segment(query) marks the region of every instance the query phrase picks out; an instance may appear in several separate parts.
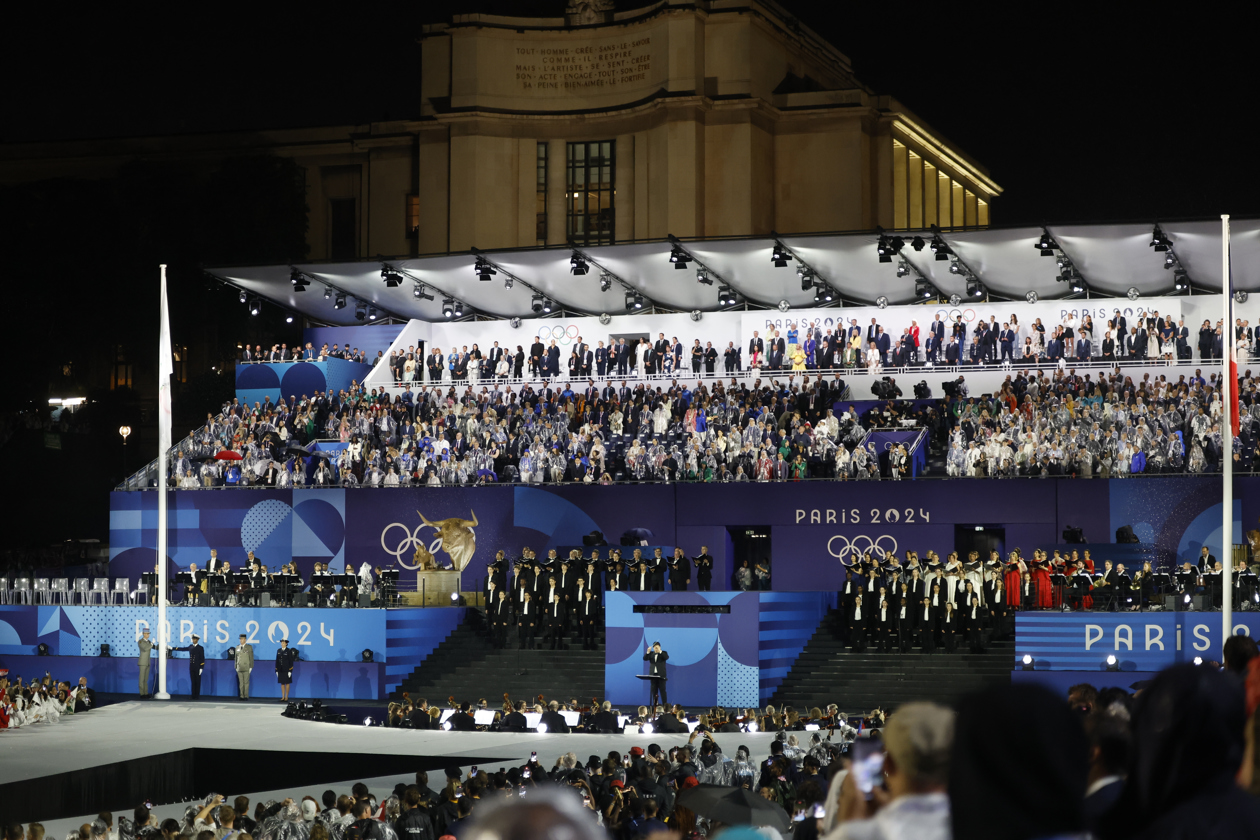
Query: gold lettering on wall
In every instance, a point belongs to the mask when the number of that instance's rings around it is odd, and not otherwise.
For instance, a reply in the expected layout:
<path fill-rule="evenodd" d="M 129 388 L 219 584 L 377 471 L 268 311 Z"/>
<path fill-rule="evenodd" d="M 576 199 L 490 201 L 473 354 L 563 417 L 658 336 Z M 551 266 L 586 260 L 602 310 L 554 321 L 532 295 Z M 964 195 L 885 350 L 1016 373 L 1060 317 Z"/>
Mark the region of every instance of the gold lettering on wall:
<path fill-rule="evenodd" d="M 599 90 L 646 82 L 651 68 L 651 36 L 614 43 L 586 45 L 575 47 L 515 47 L 517 91 Z"/>

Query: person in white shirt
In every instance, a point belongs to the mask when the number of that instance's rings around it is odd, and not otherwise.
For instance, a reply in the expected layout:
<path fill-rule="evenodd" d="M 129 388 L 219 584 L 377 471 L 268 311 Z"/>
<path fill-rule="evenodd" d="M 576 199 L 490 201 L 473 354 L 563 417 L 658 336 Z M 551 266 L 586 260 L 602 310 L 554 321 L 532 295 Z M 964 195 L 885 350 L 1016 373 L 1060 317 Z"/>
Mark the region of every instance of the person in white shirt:
<path fill-rule="evenodd" d="M 883 732 L 886 754 L 883 766 L 883 787 L 877 780 L 870 801 L 858 790 L 852 771 L 841 780 L 836 813 L 836 828 L 826 835 L 826 840 L 948 840 L 951 836 L 949 799 L 946 790 L 950 755 L 954 736 L 954 712 L 934 703 L 917 702 L 904 705 L 889 718 Z"/>

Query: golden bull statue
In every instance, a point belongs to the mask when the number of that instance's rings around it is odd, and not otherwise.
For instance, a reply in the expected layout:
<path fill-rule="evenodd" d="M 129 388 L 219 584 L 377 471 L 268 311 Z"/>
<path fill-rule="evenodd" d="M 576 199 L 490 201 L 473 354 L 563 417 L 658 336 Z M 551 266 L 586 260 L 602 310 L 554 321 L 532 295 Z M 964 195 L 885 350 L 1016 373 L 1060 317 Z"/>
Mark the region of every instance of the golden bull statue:
<path fill-rule="evenodd" d="M 418 511 L 416 512 L 424 525 L 433 528 L 441 538 L 440 550 L 446 552 L 451 560 L 453 569 L 460 571 L 467 567 L 475 552 L 476 546 L 476 537 L 473 529 L 479 524 L 474 510 L 471 519 L 450 518 L 434 522 L 428 520 Z M 414 559 L 421 571 L 439 569 L 437 561 L 422 543 L 415 552 Z"/>

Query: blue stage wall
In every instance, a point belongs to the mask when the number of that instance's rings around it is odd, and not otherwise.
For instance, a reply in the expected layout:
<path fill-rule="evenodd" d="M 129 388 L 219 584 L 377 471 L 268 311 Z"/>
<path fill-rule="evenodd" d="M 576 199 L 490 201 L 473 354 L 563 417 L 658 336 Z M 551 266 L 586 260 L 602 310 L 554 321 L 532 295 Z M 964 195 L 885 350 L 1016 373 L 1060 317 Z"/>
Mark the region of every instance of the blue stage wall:
<path fill-rule="evenodd" d="M 759 592 L 759 696 L 762 701 L 769 699 L 784 680 L 828 611 L 837 605 L 837 592 Z"/>
<path fill-rule="evenodd" d="M 468 608 L 462 607 L 442 607 L 388 610 L 386 621 L 386 658 L 384 694 L 391 693 L 456 629 L 463 620 Z"/>
<path fill-rule="evenodd" d="M 167 636 L 174 647 L 188 645 L 193 632 L 199 634 L 208 659 L 221 658 L 239 642 L 239 634 L 245 632 L 257 658 L 273 658 L 283 637 L 307 661 L 360 661 L 363 650 L 370 649 L 379 661 L 386 653 L 386 609 L 362 609 L 169 607 L 167 611 Z M 34 654 L 39 643 L 46 643 L 55 656 L 97 655 L 103 642 L 110 645 L 112 655 L 126 657 L 138 653 L 137 644 L 142 628 L 157 626 L 156 606 L 0 606 L 0 654 Z"/>
<path fill-rule="evenodd" d="M 1016 666 L 1026 653 L 1033 657 L 1036 670 L 1054 670 L 1091 671 L 1104 670 L 1107 655 L 1115 655 L 1122 671 L 1157 671 L 1175 663 L 1192 661 L 1197 655 L 1209 660 L 1221 661 L 1224 638 L 1221 612 L 1142 612 L 1098 613 L 1020 612 L 1016 618 Z M 1260 614 L 1233 612 L 1234 633 L 1260 637 Z"/>
<path fill-rule="evenodd" d="M 367 563 L 403 569 L 403 586 L 415 585 L 413 553 L 422 544 L 446 567 L 454 556 L 469 557 L 462 579 L 465 590 L 479 590 L 487 564 L 499 549 L 517 557 L 524 545 L 544 554 L 548 549 L 581 544 L 582 536 L 599 529 L 614 546 L 629 529 L 647 529 L 651 544 L 679 545 L 692 556 L 706 543 L 715 559 L 714 588 L 729 588 L 733 550 L 727 526 L 768 527 L 773 589 L 785 591 L 839 590 L 849 549 L 903 552 L 953 549 L 955 525 L 1004 527 L 1006 548 L 1031 549 L 1059 543 L 1065 526 L 1082 527 L 1088 542 L 1110 543 L 1118 526 L 1129 524 L 1162 564 L 1195 555 L 1204 543 L 1220 558 L 1220 480 L 1210 477 L 1098 480 L 994 480 L 695 485 L 584 486 L 290 490 L 184 490 L 171 492 L 170 560 L 183 569 L 192 561 L 203 565 L 212 546 L 225 559 L 239 565 L 250 548 L 271 568 L 295 559 L 305 575 L 316 561 L 329 563 L 334 571 Z M 153 568 L 156 542 L 156 494 L 148 491 L 112 493 L 110 550 L 113 574 L 132 577 Z M 1260 520 L 1260 478 L 1236 479 L 1238 533 Z M 454 517 L 477 525 L 462 529 L 461 545 L 444 545 L 436 530 L 421 523 L 420 515 L 437 524 Z"/>
<path fill-rule="evenodd" d="M 374 324 L 365 326 L 313 327 L 304 329 L 304 342 L 309 342 L 317 352 L 326 342 L 331 350 L 334 344 L 361 350 L 369 360 L 374 359 L 378 352 L 386 352 L 406 326 L 405 324 Z"/>
<path fill-rule="evenodd" d="M 342 359 L 329 359 L 323 362 L 257 363 L 238 363 L 235 368 L 235 381 L 236 397 L 247 406 L 262 402 L 269 398 L 273 404 L 282 396 L 286 399 L 309 397 L 331 390 L 335 392 L 350 388 L 352 381 L 362 383 L 371 370 L 372 365 L 349 362 Z"/>
<path fill-rule="evenodd" d="M 50 673 L 55 680 L 77 682 L 80 677 L 87 677 L 88 683 L 95 691 L 105 693 L 138 694 L 139 667 L 136 655 L 103 657 L 95 656 L 37 656 L 0 653 L 0 668 L 8 669 L 11 677 L 19 675 L 28 680 Z M 372 700 L 383 699 L 383 663 L 299 661 L 295 668 L 291 696 L 295 698 L 348 699 Z M 235 697 L 239 694 L 234 662 L 224 659 L 207 660 L 202 676 L 201 695 L 206 696 Z M 254 698 L 280 698 L 280 692 L 275 676 L 274 662 L 257 658 L 251 676 L 250 695 Z M 189 694 L 191 689 L 186 654 L 178 654 L 168 662 L 168 692 L 176 696 Z M 155 658 L 150 669 L 150 682 L 156 687 L 158 665 Z"/>

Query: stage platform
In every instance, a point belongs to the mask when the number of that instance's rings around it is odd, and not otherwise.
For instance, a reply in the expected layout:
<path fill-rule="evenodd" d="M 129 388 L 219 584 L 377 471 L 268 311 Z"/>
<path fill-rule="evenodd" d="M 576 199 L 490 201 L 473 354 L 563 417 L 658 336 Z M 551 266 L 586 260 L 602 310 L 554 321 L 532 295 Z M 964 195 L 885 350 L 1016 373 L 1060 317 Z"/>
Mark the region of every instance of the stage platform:
<path fill-rule="evenodd" d="M 616 735 L 431 732 L 309 722 L 282 717 L 281 703 L 204 700 L 197 703 L 178 701 L 138 701 L 115 704 L 53 723 L 0 732 L 0 822 L 44 822 L 49 836 L 60 837 L 104 809 L 127 814 L 145 798 L 157 804 L 159 817 L 181 818 L 187 800 L 218 792 L 230 798 L 244 793 L 256 801 L 261 792 L 289 791 L 284 795 L 317 795 L 328 787 L 344 793 L 353 782 L 371 779 L 413 782 L 417 770 L 437 771 L 429 787 L 440 788 L 442 767 L 478 765 L 495 768 L 524 764 L 536 750 L 540 764 L 550 769 L 561 754 L 573 750 L 581 759 L 656 743 L 666 748 L 687 743 L 688 734 Z M 755 755 L 768 753 L 771 734 L 724 735 L 718 742 L 732 755 L 739 744 L 747 745 Z"/>

